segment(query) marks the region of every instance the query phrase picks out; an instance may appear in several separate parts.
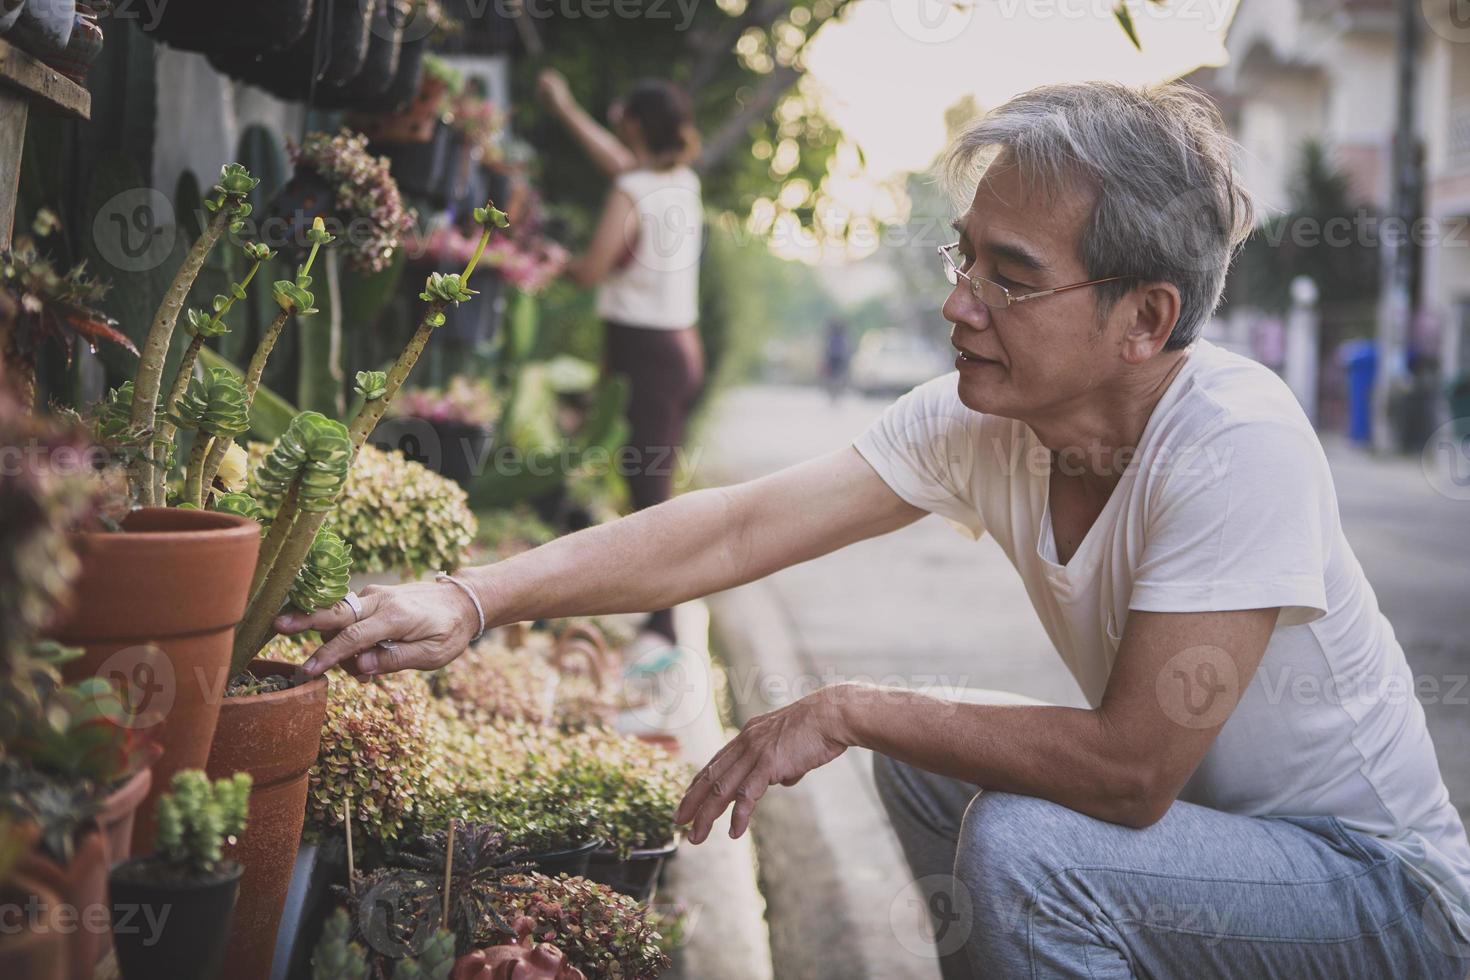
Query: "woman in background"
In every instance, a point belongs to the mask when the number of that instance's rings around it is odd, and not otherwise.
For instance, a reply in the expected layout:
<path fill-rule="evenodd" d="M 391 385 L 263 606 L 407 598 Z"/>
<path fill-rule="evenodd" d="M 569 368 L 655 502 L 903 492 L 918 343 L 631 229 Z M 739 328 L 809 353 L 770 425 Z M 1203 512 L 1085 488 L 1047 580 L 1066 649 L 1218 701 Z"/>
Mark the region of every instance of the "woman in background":
<path fill-rule="evenodd" d="M 701 251 L 703 215 L 698 177 L 688 165 L 700 149 L 688 97 L 670 82 L 655 80 L 640 81 L 608 110 L 612 132 L 597 123 L 575 100 L 562 74 L 548 69 L 538 79 L 539 96 L 594 162 L 613 182 L 589 247 L 567 265 L 567 275 L 582 285 L 597 286 L 597 311 L 604 323 L 604 369 L 630 379 L 629 443 L 620 461 L 636 510 L 652 506 L 671 497 L 676 450 L 682 445 L 687 418 L 704 380 L 704 359 L 698 331 L 698 265 Z M 676 642 L 671 609 L 654 611 L 632 654 Z"/>

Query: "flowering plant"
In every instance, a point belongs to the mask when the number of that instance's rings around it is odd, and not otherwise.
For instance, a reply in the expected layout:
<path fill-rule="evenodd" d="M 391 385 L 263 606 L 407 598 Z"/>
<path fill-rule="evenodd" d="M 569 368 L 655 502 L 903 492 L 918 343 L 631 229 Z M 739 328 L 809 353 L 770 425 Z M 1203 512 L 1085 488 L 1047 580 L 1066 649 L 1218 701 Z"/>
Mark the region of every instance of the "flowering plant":
<path fill-rule="evenodd" d="M 307 135 L 299 147 L 293 147 L 292 154 L 297 167 L 314 173 L 334 188 L 334 205 L 348 225 L 346 234 L 341 237 L 349 251 L 349 260 L 356 268 L 368 272 L 379 272 L 387 267 L 403 236 L 413 229 L 415 216 L 403 203 L 397 186 L 390 174 L 387 158 L 374 158 L 367 151 L 367 137 L 343 128 L 336 136 L 318 132 Z"/>
<path fill-rule="evenodd" d="M 505 280 L 523 292 L 534 295 L 551 283 L 562 271 L 570 257 L 566 249 L 550 239 L 537 238 L 523 241 L 509 236 L 499 235 L 493 237 L 485 253 L 485 263 L 497 269 Z"/>
<path fill-rule="evenodd" d="M 472 379 L 462 375 L 455 375 L 447 386 L 412 389 L 401 392 L 390 414 L 396 417 L 414 417 L 441 424 L 455 424 L 487 428 L 497 420 L 501 411 L 501 404 L 489 382 L 483 379 Z"/>
<path fill-rule="evenodd" d="M 585 973 L 589 980 L 641 980 L 656 977 L 671 964 L 649 909 L 633 899 L 587 879 L 563 874 L 554 878 L 533 872 L 522 879 L 534 889 L 504 893 L 500 913 L 512 921 L 524 914 L 536 921 L 533 935 L 537 941 L 550 942 L 566 953 L 572 964 Z M 513 942 L 516 936 L 507 934 L 500 942 Z"/>

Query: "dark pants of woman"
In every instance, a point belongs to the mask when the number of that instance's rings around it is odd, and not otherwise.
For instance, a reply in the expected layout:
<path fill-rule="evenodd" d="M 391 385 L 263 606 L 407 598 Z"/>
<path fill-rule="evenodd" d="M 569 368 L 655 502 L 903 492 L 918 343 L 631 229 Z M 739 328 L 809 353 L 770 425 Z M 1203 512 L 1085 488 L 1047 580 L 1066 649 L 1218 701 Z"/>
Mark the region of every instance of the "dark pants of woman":
<path fill-rule="evenodd" d="M 640 510 L 665 501 L 671 496 L 678 449 L 682 446 L 687 419 L 704 381 L 703 351 L 697 328 L 658 329 L 608 321 L 605 325 L 604 369 L 609 374 L 627 376 L 631 389 L 627 415 L 630 431 L 620 470 L 626 480 L 635 508 Z M 674 641 L 672 609 L 655 610 L 646 628 Z"/>

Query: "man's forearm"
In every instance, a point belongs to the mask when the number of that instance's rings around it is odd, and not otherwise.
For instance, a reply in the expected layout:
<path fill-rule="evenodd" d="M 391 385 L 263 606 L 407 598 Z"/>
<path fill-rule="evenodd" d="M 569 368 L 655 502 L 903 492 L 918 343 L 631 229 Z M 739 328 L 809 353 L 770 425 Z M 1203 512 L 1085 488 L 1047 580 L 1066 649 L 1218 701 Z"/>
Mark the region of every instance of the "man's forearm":
<path fill-rule="evenodd" d="M 733 543 L 742 533 L 746 518 L 737 494 L 727 487 L 686 493 L 658 506 L 603 525 L 588 528 L 490 566 L 483 566 L 460 573 L 479 594 L 491 625 L 573 615 L 595 615 L 658 609 L 740 584 L 741 570 Z"/>
<path fill-rule="evenodd" d="M 845 742 L 873 750 L 922 769 L 973 783 L 982 788 L 1043 798 L 1100 819 L 1131 826 L 1145 826 L 1158 817 L 1157 789 L 1140 760 L 1144 755 L 1111 735 L 1103 715 L 1099 711 L 1044 705 L 976 704 L 949 701 L 901 688 L 841 684 L 831 690 L 835 722 Z"/>

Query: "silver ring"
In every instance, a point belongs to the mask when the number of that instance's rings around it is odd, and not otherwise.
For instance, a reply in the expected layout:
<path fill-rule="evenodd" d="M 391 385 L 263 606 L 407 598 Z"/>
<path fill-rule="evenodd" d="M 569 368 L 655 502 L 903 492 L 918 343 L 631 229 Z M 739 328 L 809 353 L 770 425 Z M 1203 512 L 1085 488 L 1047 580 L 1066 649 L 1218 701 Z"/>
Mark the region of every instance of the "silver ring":
<path fill-rule="evenodd" d="M 381 640 L 375 645 L 386 652 L 393 653 L 397 648 L 397 641 Z"/>
<path fill-rule="evenodd" d="M 348 591 L 344 596 L 342 601 L 350 608 L 354 615 L 355 621 L 360 621 L 363 614 L 363 607 L 359 596 L 353 591 Z"/>

